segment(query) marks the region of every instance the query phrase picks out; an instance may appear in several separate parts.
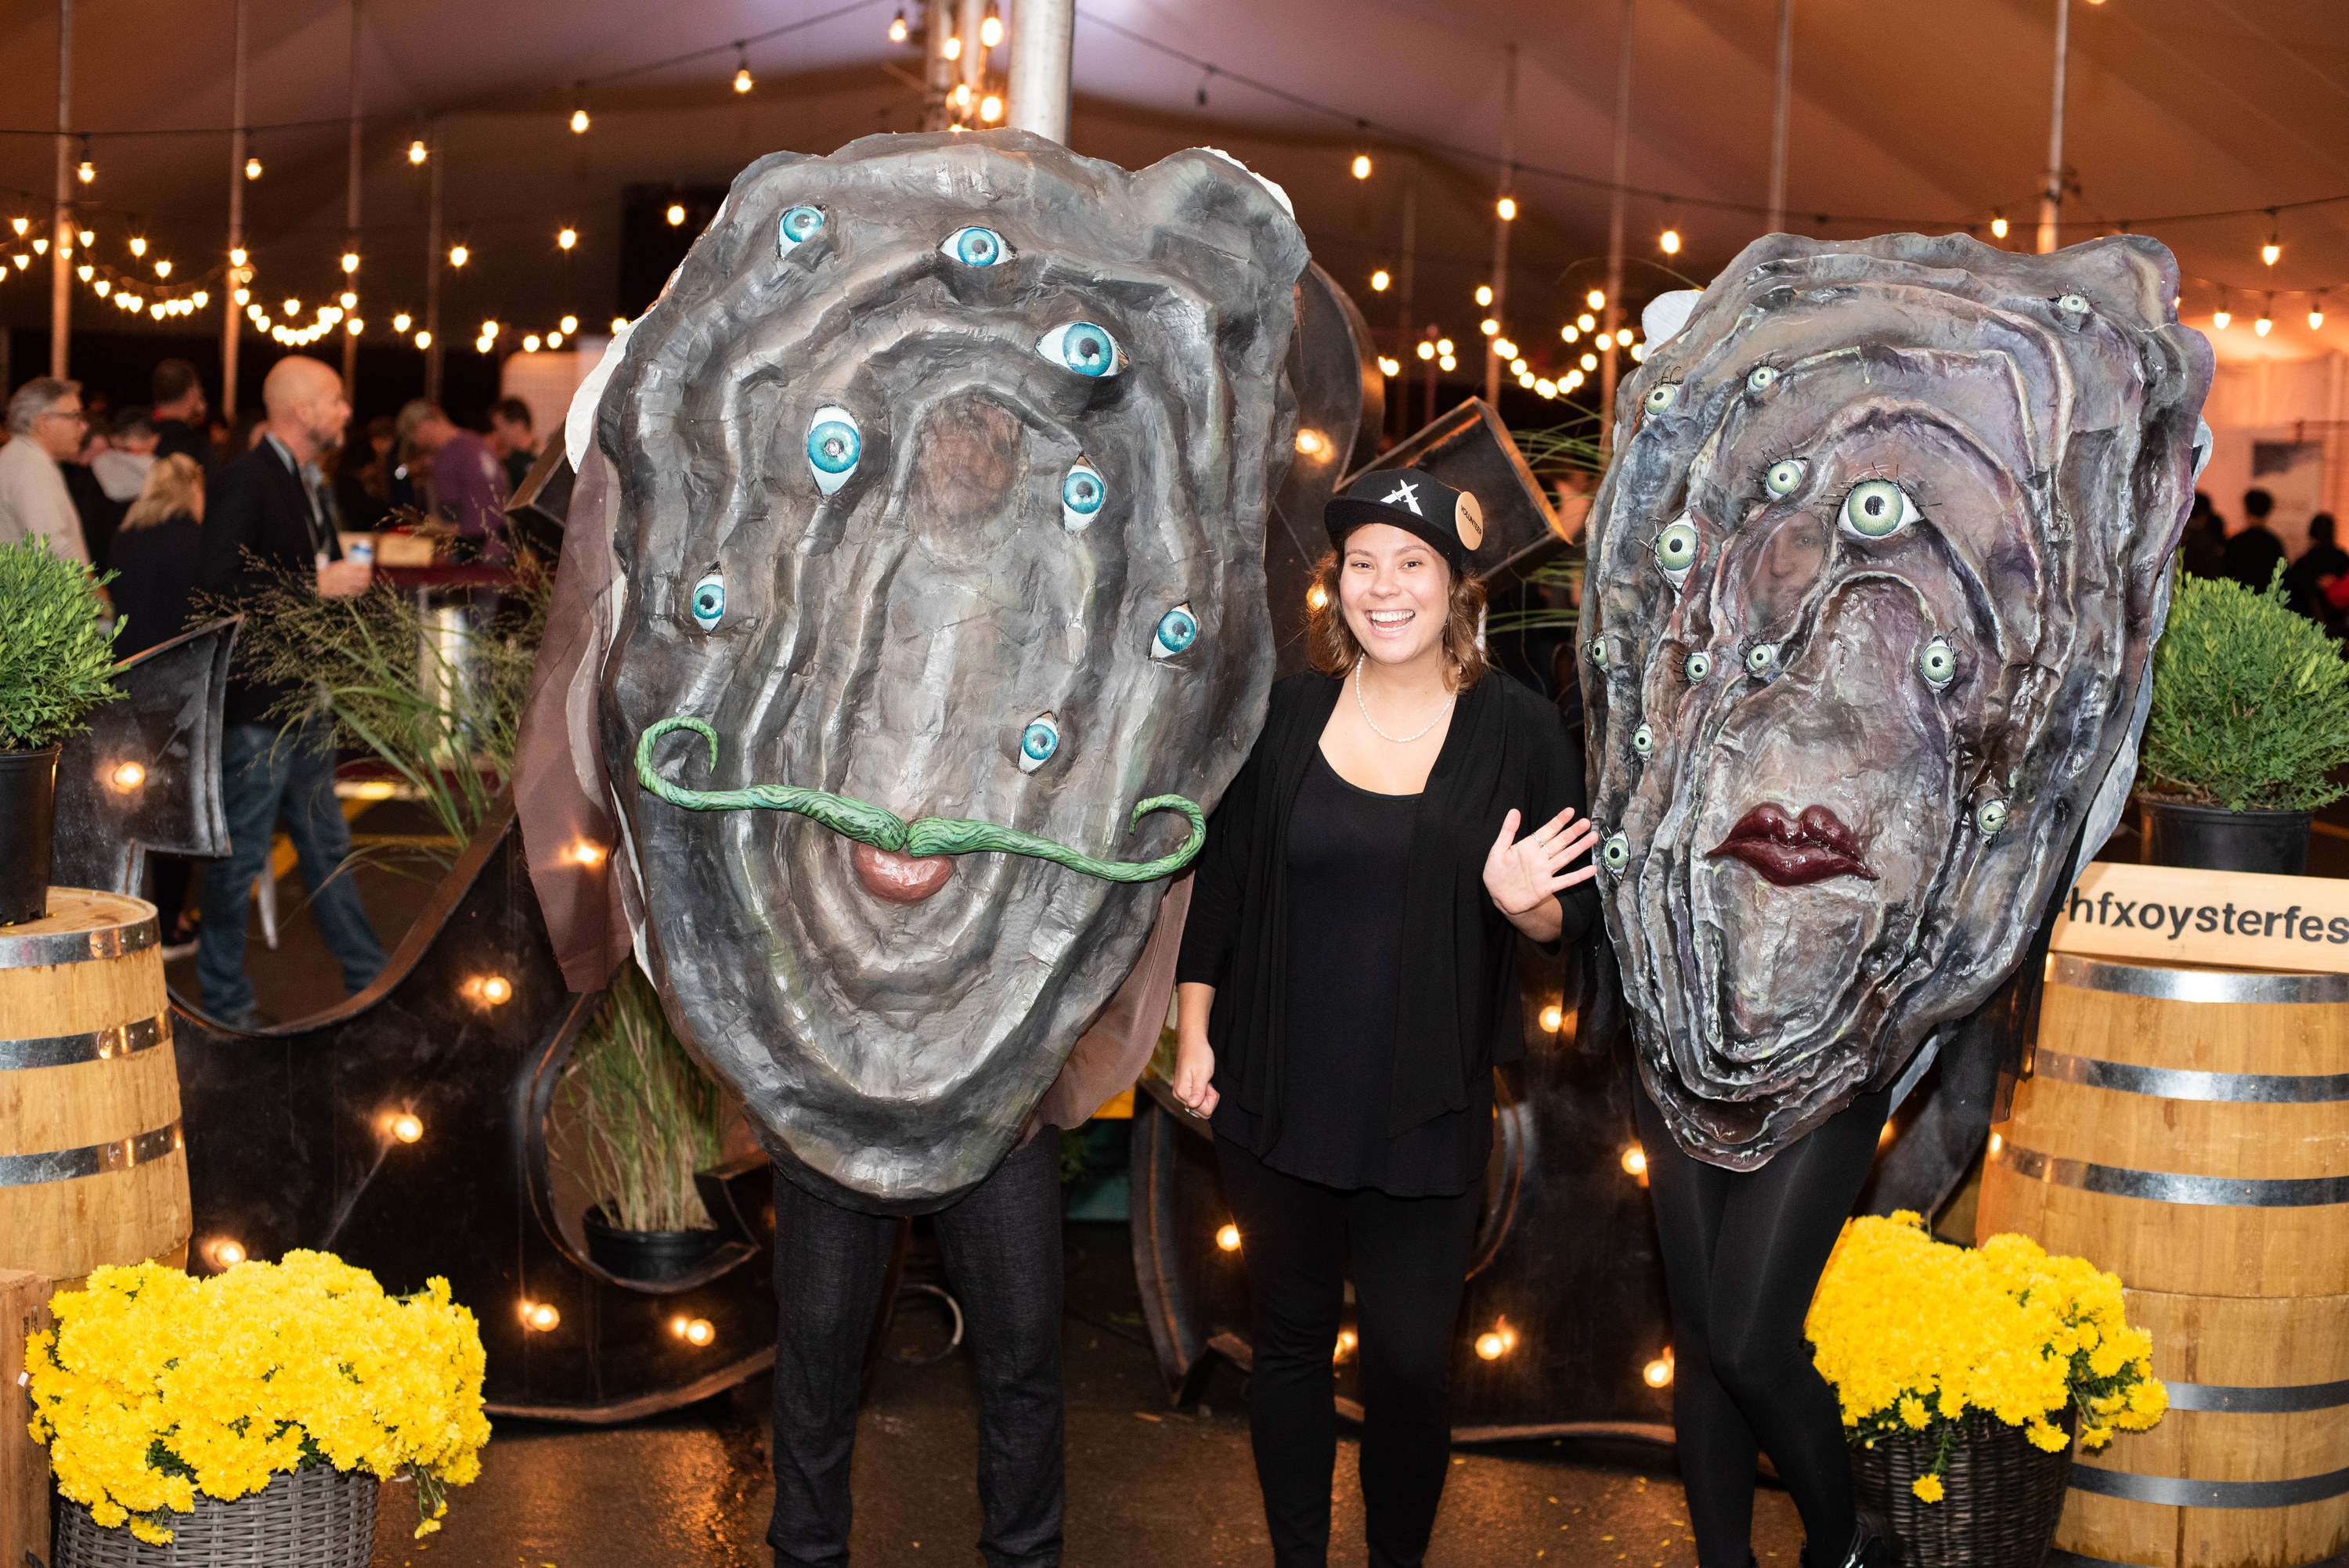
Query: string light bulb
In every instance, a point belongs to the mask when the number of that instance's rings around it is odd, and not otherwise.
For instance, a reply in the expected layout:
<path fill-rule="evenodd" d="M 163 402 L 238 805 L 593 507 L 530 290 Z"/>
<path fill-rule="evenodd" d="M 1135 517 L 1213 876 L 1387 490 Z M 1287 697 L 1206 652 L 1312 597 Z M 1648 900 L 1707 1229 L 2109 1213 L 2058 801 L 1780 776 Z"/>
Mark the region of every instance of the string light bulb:
<path fill-rule="evenodd" d="M 337 304 L 344 310 L 354 308 L 358 301 L 355 292 L 347 290 L 337 297 Z"/>
<path fill-rule="evenodd" d="M 611 333 L 616 335 L 625 330 L 628 325 L 628 320 L 625 316 L 616 315 L 611 319 Z"/>
<path fill-rule="evenodd" d="M 963 51 L 963 44 L 959 36 L 949 36 L 944 42 L 941 52 L 947 61 L 959 61 Z"/>
<path fill-rule="evenodd" d="M 995 0 L 988 0 L 980 27 L 979 36 L 982 46 L 992 49 L 1002 42 L 1004 34 L 1003 26 Z"/>
<path fill-rule="evenodd" d="M 1374 292 L 1385 292 L 1392 284 L 1391 274 L 1383 268 L 1373 271 L 1371 280 L 1371 286 Z"/>
<path fill-rule="evenodd" d="M 706 1318 L 689 1318 L 680 1315 L 671 1319 L 670 1329 L 675 1336 L 698 1347 L 706 1346 L 714 1340 L 715 1333 L 713 1325 Z"/>
<path fill-rule="evenodd" d="M 20 237 L 26 235 L 29 227 L 29 220 L 23 216 L 18 216 L 13 220 L 12 225 L 15 232 Z"/>
<path fill-rule="evenodd" d="M 356 273 L 360 263 L 360 256 L 355 252 L 347 251 L 340 258 L 341 269 L 347 274 Z"/>
<path fill-rule="evenodd" d="M 1642 1379 L 1649 1387 L 1661 1389 L 1671 1385 L 1674 1379 L 1675 1368 L 1673 1355 L 1669 1346 L 1662 1356 L 1648 1363 L 1642 1369 Z"/>
<path fill-rule="evenodd" d="M 257 155 L 248 156 L 244 168 L 244 176 L 249 181 L 256 181 L 262 177 L 264 170 L 264 164 Z"/>
<path fill-rule="evenodd" d="M 1241 1244 L 1241 1236 L 1237 1225 L 1227 1222 L 1218 1229 L 1216 1234 L 1216 1241 L 1219 1249 L 1227 1252 L 1237 1251 Z"/>
<path fill-rule="evenodd" d="M 95 281 L 92 286 L 98 296 L 103 299 L 108 296 L 111 288 L 109 281 L 102 278 Z"/>
<path fill-rule="evenodd" d="M 1557 1034 L 1562 1026 L 1565 1016 L 1561 1004 L 1553 1003 L 1544 1006 L 1539 1015 L 1539 1026 L 1545 1033 Z"/>
<path fill-rule="evenodd" d="M 1518 211 L 1518 206 L 1513 197 L 1502 196 L 1496 203 L 1496 211 L 1499 218 L 1505 222 L 1514 221 Z"/>
<path fill-rule="evenodd" d="M 87 184 L 93 182 L 96 176 L 95 165 L 86 157 L 79 163 L 77 170 L 78 178 L 82 183 Z M 254 171 L 248 174 L 248 178 L 257 178 L 257 162 L 248 164 L 248 169 Z"/>
<path fill-rule="evenodd" d="M 1595 311 L 1604 309 L 1606 303 L 1606 295 L 1602 290 L 1591 290 L 1585 297 L 1589 309 Z"/>
<path fill-rule="evenodd" d="M 1382 375 L 1389 377 L 1398 377 L 1402 372 L 1402 366 L 1400 360 L 1388 356 L 1381 356 L 1378 361 Z"/>
<path fill-rule="evenodd" d="M 999 96 L 990 94 L 981 99 L 978 113 L 982 122 L 990 124 L 1000 119 L 1003 111 L 1002 100 Z"/>
<path fill-rule="evenodd" d="M 1626 1173 L 1637 1177 L 1644 1178 L 1648 1171 L 1648 1161 L 1643 1149 L 1636 1143 L 1625 1150 L 1619 1161 Z"/>
<path fill-rule="evenodd" d="M 565 227 L 557 234 L 557 243 L 560 249 L 569 251 L 576 245 L 578 236 L 574 228 Z"/>
<path fill-rule="evenodd" d="M 2323 307 L 2323 292 L 2319 291 L 2314 299 L 2308 314 L 2308 325 L 2312 330 L 2319 330 L 2323 326 L 2324 314 Z"/>
<path fill-rule="evenodd" d="M 134 257 L 143 257 L 148 248 L 147 242 L 143 236 L 132 236 L 128 242 L 128 247 Z"/>
<path fill-rule="evenodd" d="M 1416 346 L 1417 356 L 1423 361 L 1434 359 L 1436 350 L 1433 343 L 1423 340 Z"/>
<path fill-rule="evenodd" d="M 1356 155 L 1351 162 L 1351 170 L 1353 177 L 1360 181 L 1369 179 L 1372 170 L 1371 160 L 1366 155 Z"/>
<path fill-rule="evenodd" d="M 2271 296 L 2270 294 L 2268 303 L 2263 304 L 2260 314 L 2254 323 L 2254 330 L 2257 336 L 2265 337 L 2271 332 L 2273 325 L 2271 318 Z"/>
<path fill-rule="evenodd" d="M 576 105 L 569 121 L 571 130 L 575 134 L 585 134 L 590 127 L 590 117 L 583 103 Z"/>
<path fill-rule="evenodd" d="M 1454 352 L 1454 346 L 1453 340 L 1446 338 L 1439 338 L 1435 346 L 1438 355 L 1444 356 L 1451 356 Z"/>
<path fill-rule="evenodd" d="M 470 249 L 465 245 L 460 243 L 451 247 L 449 253 L 449 263 L 454 267 L 463 267 L 470 258 Z"/>
<path fill-rule="evenodd" d="M 95 269 L 92 264 L 86 263 L 79 265 L 77 270 L 78 274 L 80 280 L 86 283 L 91 282 L 94 278 Z"/>
<path fill-rule="evenodd" d="M 1479 323 L 1480 333 L 1488 337 L 1496 336 L 1499 331 L 1499 325 L 1496 319 L 1486 317 Z"/>
<path fill-rule="evenodd" d="M 248 253 L 242 246 L 230 250 L 229 258 L 233 265 L 242 268 L 246 263 Z"/>
<path fill-rule="evenodd" d="M 419 330 L 415 334 L 414 340 L 416 347 L 420 350 L 429 349 L 432 342 L 432 334 L 428 330 Z"/>
<path fill-rule="evenodd" d="M 525 335 L 522 341 L 523 349 L 528 353 L 536 353 L 541 346 L 541 339 L 537 334 Z"/>
<path fill-rule="evenodd" d="M 970 103 L 972 95 L 970 86 L 967 81 L 957 85 L 952 95 L 952 101 L 958 107 L 968 107 Z"/>
<path fill-rule="evenodd" d="M 896 12 L 888 30 L 888 39 L 894 43 L 905 43 L 909 36 L 909 29 L 905 11 L 901 6 Z"/>
<path fill-rule="evenodd" d="M 747 63 L 747 53 L 742 44 L 738 43 L 738 70 L 733 79 L 733 89 L 739 94 L 749 94 L 752 89 L 754 83 Z"/>
<path fill-rule="evenodd" d="M 85 247 L 94 244 L 95 237 L 94 231 L 88 229 L 80 229 L 76 232 L 79 243 Z"/>
<path fill-rule="evenodd" d="M 387 1128 L 392 1138 L 402 1143 L 412 1144 L 419 1140 L 423 1135 L 424 1128 L 420 1119 L 409 1112 L 403 1112 L 391 1117 Z"/>
<path fill-rule="evenodd" d="M 2281 254 L 2280 232 L 2276 225 L 2278 217 L 2277 209 L 2271 207 L 2266 211 L 2271 222 L 2271 232 L 2267 242 L 2261 248 L 2261 254 L 2263 263 L 2271 267 L 2279 261 Z"/>
<path fill-rule="evenodd" d="M 1444 372 L 1451 372 L 1456 369 L 1457 362 L 1453 355 L 1447 354 L 1440 356 L 1437 362 L 1439 369 Z"/>
<path fill-rule="evenodd" d="M 207 307 L 209 303 L 209 291 L 198 290 L 191 297 L 191 304 L 195 309 L 202 309 Z"/>
<path fill-rule="evenodd" d="M 2009 233 L 2009 222 L 2001 210 L 1994 210 L 1990 225 L 1991 232 L 1994 238 L 2004 239 Z"/>
<path fill-rule="evenodd" d="M 667 208 L 665 214 L 667 223 L 671 226 L 681 226 L 685 220 L 686 212 L 682 204 L 673 202 Z"/>
<path fill-rule="evenodd" d="M 522 1319 L 527 1328 L 540 1332 L 550 1332 L 560 1324 L 559 1309 L 550 1304 L 525 1301 L 521 1304 Z"/>
<path fill-rule="evenodd" d="M 2221 304 L 2212 315 L 2213 325 L 2217 329 L 2225 330 L 2231 325 L 2231 313 L 2227 307 L 2226 297 L 2222 290 Z"/>
<path fill-rule="evenodd" d="M 427 161 L 429 155 L 427 144 L 419 139 L 412 140 L 407 155 L 409 162 L 413 165 L 421 165 Z"/>
<path fill-rule="evenodd" d="M 1676 229 L 1667 227 L 1659 237 L 1659 246 L 1666 254 L 1678 254 L 1682 246 L 1682 239 Z"/>
<path fill-rule="evenodd" d="M 143 765 L 135 760 L 126 760 L 116 767 L 109 777 L 110 785 L 117 790 L 126 792 L 136 789 L 144 782 L 146 772 Z"/>
<path fill-rule="evenodd" d="M 206 1255 L 217 1269 L 224 1271 L 246 1261 L 248 1254 L 241 1243 L 232 1238 L 217 1238 L 207 1244 L 204 1250 Z"/>
<path fill-rule="evenodd" d="M 409 313 L 400 312 L 392 318 L 392 329 L 397 333 L 405 335 L 409 330 L 413 319 Z"/>
<path fill-rule="evenodd" d="M 1493 303 L 1494 292 L 1490 284 L 1479 284 L 1475 294 L 1476 304 L 1480 306 L 1489 306 Z"/>
<path fill-rule="evenodd" d="M 567 335 L 574 333 L 578 330 L 578 321 L 575 315 L 566 315 L 562 318 L 560 325 L 562 332 Z"/>

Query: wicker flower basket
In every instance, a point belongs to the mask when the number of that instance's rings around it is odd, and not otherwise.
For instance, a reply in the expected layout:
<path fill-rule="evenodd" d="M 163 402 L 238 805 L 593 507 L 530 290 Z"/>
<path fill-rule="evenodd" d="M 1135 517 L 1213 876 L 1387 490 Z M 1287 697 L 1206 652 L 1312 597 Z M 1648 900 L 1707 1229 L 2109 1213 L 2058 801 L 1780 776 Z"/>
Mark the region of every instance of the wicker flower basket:
<path fill-rule="evenodd" d="M 2050 1453 L 2030 1444 L 2020 1428 L 2005 1426 L 1987 1412 L 1973 1409 L 1960 1421 L 1960 1439 L 1943 1471 L 1945 1500 L 1929 1504 L 1915 1495 L 1910 1484 L 1932 1470 L 1937 1444 L 1930 1433 L 1878 1437 L 1872 1446 L 1849 1450 L 1858 1502 L 1885 1515 L 1904 1545 L 1901 1568 L 2042 1568 L 2048 1555 L 2065 1498 L 2071 1450 Z"/>
<path fill-rule="evenodd" d="M 59 1500 L 55 1514 L 54 1568 L 366 1568 L 371 1560 L 379 1482 L 366 1471 L 344 1472 L 319 1466 L 275 1477 L 264 1491 L 229 1503 L 198 1493 L 192 1513 L 170 1515 L 173 1542 L 160 1546 L 140 1542 L 127 1526 L 109 1528 L 97 1525 L 88 1506 Z"/>

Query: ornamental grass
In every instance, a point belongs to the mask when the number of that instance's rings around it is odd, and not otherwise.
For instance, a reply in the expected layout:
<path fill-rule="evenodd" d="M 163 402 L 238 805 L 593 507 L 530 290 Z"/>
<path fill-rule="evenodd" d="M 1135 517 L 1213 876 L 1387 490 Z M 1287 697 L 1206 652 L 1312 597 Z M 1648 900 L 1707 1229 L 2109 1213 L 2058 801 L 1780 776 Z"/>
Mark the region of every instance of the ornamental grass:
<path fill-rule="evenodd" d="M 203 1280 L 156 1263 L 98 1268 L 83 1289 L 57 1295 L 51 1304 L 57 1326 L 26 1340 L 34 1437 L 47 1445 L 58 1490 L 108 1528 L 126 1523 L 141 1542 L 169 1543 L 171 1514 L 192 1512 L 196 1492 L 228 1502 L 262 1491 L 275 1474 L 320 1465 L 419 1483 L 419 1538 L 440 1529 L 448 1488 L 473 1481 L 491 1430 L 482 1410 L 483 1350 L 473 1314 L 452 1302 L 446 1279 L 433 1277 L 418 1295 L 388 1296 L 371 1274 L 323 1253 L 294 1251 L 279 1264 L 251 1261 Z"/>
<path fill-rule="evenodd" d="M 1878 1437 L 1920 1432 L 1936 1441 L 1935 1465 L 1911 1489 L 1927 1503 L 1941 1501 L 1946 1460 L 1959 1440 L 1958 1423 L 1969 1409 L 1986 1411 L 2046 1452 L 2062 1452 L 2073 1440 L 2061 1424 L 2068 1411 L 2077 1416 L 2081 1446 L 2101 1448 L 2116 1431 L 2155 1426 L 2168 1407 L 2166 1386 L 2151 1376 L 2149 1333 L 2127 1325 L 2121 1281 L 2078 1257 L 2052 1256 L 2026 1236 L 2002 1233 L 1971 1249 L 1935 1240 L 1917 1213 L 1904 1211 L 1889 1217 L 1865 1216 L 1848 1222 L 1813 1301 L 1806 1325 L 1818 1370 L 1837 1390 L 1849 1442 L 1870 1447 Z"/>

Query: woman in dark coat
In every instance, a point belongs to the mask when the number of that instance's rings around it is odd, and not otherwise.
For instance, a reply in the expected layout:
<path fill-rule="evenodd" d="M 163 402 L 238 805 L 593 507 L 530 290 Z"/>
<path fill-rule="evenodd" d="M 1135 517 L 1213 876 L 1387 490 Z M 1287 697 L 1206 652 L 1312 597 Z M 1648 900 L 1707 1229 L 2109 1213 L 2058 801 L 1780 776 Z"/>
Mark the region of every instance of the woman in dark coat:
<path fill-rule="evenodd" d="M 195 616 L 191 597 L 199 582 L 205 474 L 194 459 L 181 453 L 158 459 L 112 539 L 109 560 L 115 575 L 109 587 L 119 620 L 114 651 L 124 660 L 171 639 L 189 629 Z M 193 945 L 193 925 L 183 912 L 191 874 L 189 863 L 180 857 L 150 854 L 151 887 L 166 932 L 165 956 L 177 957 Z"/>
<path fill-rule="evenodd" d="M 1506 676 L 1487 676 L 1475 635 L 1484 595 L 1466 563 L 1483 531 L 1475 500 L 1414 469 L 1372 473 L 1327 509 L 1333 552 L 1322 561 L 1308 635 L 1317 670 L 1278 683 L 1255 750 L 1216 812 L 1197 871 L 1178 970 L 1176 1098 L 1210 1120 L 1248 1272 L 1253 1312 L 1251 1431 L 1276 1562 L 1283 1568 L 1319 1568 L 1327 1559 L 1335 1435 L 1333 1361 L 1348 1273 L 1354 1282 L 1365 1414 L 1360 1461 L 1372 1565 L 1398 1568 L 1423 1561 L 1448 1467 L 1447 1372 L 1492 1135 L 1494 1065 L 1523 1054 L 1511 949 L 1519 934 L 1547 948 L 1584 933 L 1598 913 L 1587 853 L 1582 754 L 1552 705 Z"/>

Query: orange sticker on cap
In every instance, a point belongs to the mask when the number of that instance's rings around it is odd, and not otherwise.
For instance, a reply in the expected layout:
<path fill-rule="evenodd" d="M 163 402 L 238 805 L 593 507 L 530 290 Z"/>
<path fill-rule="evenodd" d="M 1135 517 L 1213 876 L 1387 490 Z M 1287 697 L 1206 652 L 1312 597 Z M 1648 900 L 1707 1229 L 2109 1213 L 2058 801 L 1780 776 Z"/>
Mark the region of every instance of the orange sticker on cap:
<path fill-rule="evenodd" d="M 1463 490 L 1458 493 L 1455 510 L 1455 530 L 1464 549 L 1472 552 L 1480 547 L 1485 531 L 1480 505 L 1472 493 Z"/>

